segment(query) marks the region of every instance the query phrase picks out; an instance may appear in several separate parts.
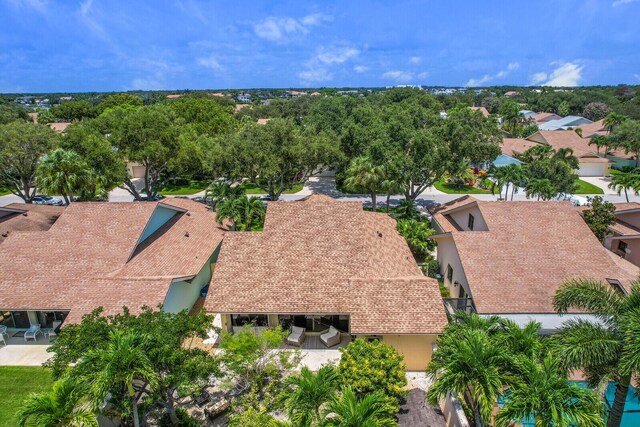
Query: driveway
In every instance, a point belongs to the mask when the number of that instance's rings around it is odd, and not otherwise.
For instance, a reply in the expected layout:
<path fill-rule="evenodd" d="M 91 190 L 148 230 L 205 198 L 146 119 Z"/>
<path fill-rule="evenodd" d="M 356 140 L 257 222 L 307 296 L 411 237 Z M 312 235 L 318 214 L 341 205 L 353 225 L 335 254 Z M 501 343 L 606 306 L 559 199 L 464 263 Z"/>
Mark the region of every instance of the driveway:
<path fill-rule="evenodd" d="M 617 193 L 614 189 L 607 188 L 611 181 L 611 177 L 580 177 L 580 179 L 596 186 L 602 189 L 605 195 L 617 195 Z"/>

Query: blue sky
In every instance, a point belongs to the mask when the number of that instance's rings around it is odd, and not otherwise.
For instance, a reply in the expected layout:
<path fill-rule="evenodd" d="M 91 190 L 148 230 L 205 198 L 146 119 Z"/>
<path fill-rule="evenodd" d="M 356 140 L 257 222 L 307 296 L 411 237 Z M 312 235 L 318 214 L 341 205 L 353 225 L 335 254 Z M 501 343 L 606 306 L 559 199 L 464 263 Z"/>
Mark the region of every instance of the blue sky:
<path fill-rule="evenodd" d="M 640 84 L 640 0 L 521 0 L 372 1 L 361 0 L 304 2 L 299 1 L 95 0 L 0 0 L 0 92 L 113 91 L 140 89 L 213 89 L 217 88 L 381 86 L 403 84 L 462 86 L 547 84 L 556 85 Z"/>

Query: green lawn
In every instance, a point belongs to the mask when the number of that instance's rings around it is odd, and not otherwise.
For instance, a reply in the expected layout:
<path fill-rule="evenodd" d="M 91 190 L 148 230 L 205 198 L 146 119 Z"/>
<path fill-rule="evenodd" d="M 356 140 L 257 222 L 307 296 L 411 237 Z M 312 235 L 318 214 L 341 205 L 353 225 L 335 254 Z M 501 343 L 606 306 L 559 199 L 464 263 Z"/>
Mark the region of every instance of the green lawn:
<path fill-rule="evenodd" d="M 0 196 L 4 196 L 5 195 L 10 194 L 10 191 L 7 189 L 3 187 L 0 187 Z"/>
<path fill-rule="evenodd" d="M 48 370 L 40 367 L 22 367 L 0 366 L 0 396 L 2 396 L 2 409 L 0 409 L 0 427 L 13 427 L 18 425 L 17 412 L 25 398 L 32 392 L 38 392 L 47 391 L 51 388 L 53 380 Z"/>
<path fill-rule="evenodd" d="M 604 190 L 599 187 L 587 182 L 580 179 L 576 180 L 576 182 L 578 186 L 578 189 L 573 193 L 575 194 L 604 194 Z"/>
<path fill-rule="evenodd" d="M 265 194 L 265 191 L 261 189 L 254 184 L 248 181 L 244 181 L 240 186 L 244 190 L 245 194 Z M 284 191 L 283 194 L 291 194 L 299 192 L 303 189 L 303 184 L 295 184 L 292 189 Z"/>
<path fill-rule="evenodd" d="M 470 186 L 463 186 L 460 188 L 456 188 L 442 180 L 435 182 L 434 187 L 438 190 L 448 194 L 491 194 L 491 190 L 484 190 L 476 187 Z"/>
<path fill-rule="evenodd" d="M 159 194 L 164 195 L 191 195 L 202 191 L 206 189 L 210 182 L 206 181 L 200 181 L 192 180 L 187 184 L 183 182 L 178 184 L 172 183 L 168 184 L 159 191 Z"/>

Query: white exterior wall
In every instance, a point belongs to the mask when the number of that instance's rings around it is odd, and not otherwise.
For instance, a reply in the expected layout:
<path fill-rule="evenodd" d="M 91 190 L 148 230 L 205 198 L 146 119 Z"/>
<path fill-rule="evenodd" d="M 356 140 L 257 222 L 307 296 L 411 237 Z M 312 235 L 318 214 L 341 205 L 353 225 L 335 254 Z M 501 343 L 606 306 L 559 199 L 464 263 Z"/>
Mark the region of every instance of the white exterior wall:
<path fill-rule="evenodd" d="M 437 251 L 437 258 L 440 264 L 441 274 L 443 275 L 445 284 L 449 289 L 451 293 L 451 297 L 457 298 L 459 294 L 459 287 L 454 286 L 454 282 L 458 281 L 468 295 L 472 295 L 459 257 L 452 236 L 444 236 L 436 239 L 438 244 Z M 453 272 L 453 276 L 451 281 L 448 280 L 447 275 L 447 265 L 451 265 Z"/>
<path fill-rule="evenodd" d="M 605 176 L 609 175 L 610 163 L 580 163 L 579 167 L 577 171 L 578 176 L 591 177 Z"/>

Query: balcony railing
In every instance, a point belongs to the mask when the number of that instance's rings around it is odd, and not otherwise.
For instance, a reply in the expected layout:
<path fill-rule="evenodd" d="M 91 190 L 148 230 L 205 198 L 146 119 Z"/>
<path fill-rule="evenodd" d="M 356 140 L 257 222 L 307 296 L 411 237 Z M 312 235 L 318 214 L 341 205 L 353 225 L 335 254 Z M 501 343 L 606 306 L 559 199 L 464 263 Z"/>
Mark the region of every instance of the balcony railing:
<path fill-rule="evenodd" d="M 469 314 L 477 312 L 476 311 L 472 298 L 443 298 L 444 305 L 448 315 L 453 315 L 457 311 L 463 311 Z"/>

